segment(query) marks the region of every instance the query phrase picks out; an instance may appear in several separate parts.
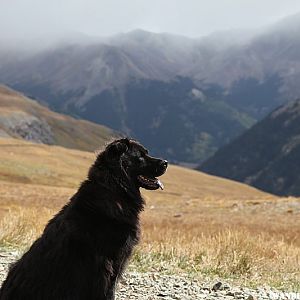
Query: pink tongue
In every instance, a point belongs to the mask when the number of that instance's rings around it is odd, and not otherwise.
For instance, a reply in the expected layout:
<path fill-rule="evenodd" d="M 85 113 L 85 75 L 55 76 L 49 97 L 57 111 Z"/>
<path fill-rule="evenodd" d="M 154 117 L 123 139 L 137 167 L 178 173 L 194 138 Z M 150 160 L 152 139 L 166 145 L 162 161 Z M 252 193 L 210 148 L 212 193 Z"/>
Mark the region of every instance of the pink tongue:
<path fill-rule="evenodd" d="M 158 184 L 161 190 L 165 189 L 164 188 L 164 187 L 163 183 L 159 180 L 157 180 L 157 184 Z"/>

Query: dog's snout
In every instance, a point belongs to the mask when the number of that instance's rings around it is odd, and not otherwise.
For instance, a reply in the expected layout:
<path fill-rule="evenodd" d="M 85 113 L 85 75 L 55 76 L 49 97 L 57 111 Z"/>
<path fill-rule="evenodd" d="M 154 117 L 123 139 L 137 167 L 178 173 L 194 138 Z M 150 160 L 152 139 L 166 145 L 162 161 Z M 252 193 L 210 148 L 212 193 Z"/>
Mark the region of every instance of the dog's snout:
<path fill-rule="evenodd" d="M 162 160 L 160 164 L 161 164 L 162 167 L 167 168 L 168 164 L 168 161 L 166 160 Z"/>

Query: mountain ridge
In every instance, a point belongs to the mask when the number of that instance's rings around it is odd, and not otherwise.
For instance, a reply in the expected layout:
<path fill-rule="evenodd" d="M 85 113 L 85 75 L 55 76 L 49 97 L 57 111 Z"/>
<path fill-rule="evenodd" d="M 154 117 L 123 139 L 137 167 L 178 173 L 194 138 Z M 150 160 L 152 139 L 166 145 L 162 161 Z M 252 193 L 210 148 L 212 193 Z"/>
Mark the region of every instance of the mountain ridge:
<path fill-rule="evenodd" d="M 268 192 L 279 195 L 287 195 L 300 196 L 300 168 L 298 163 L 300 159 L 300 99 L 281 106 L 275 110 L 239 137 L 227 145 L 220 149 L 210 158 L 200 165 L 199 169 L 207 173 L 243 182 Z"/>
<path fill-rule="evenodd" d="M 176 112 L 176 120 L 185 119 L 184 130 L 179 131 L 182 136 L 192 135 L 192 138 L 182 140 L 181 148 L 189 150 L 180 154 L 181 149 L 158 144 L 154 145 L 158 152 L 168 155 L 175 161 L 198 163 L 209 157 L 219 148 L 244 131 L 256 121 L 261 119 L 274 109 L 289 100 L 296 99 L 300 94 L 300 51 L 300 39 L 295 33 L 299 27 L 300 14 L 255 34 L 249 33 L 239 38 L 240 33 L 229 32 L 198 39 L 166 34 L 157 34 L 139 30 L 106 38 L 86 40 L 82 43 L 78 42 L 63 43 L 31 55 L 14 53 L 0 55 L 0 81 L 24 93 L 45 103 L 55 110 L 99 123 L 134 136 L 144 142 L 149 138 L 149 130 L 144 127 L 143 133 L 137 126 L 140 115 L 145 116 L 144 107 L 149 106 L 144 99 L 157 105 L 157 101 L 142 92 L 151 94 L 155 97 L 159 96 L 170 115 Z M 180 94 L 179 80 L 183 87 L 188 79 L 192 84 L 191 90 L 197 90 L 203 103 L 198 105 L 199 119 L 203 117 L 203 112 L 210 113 L 210 117 L 205 124 L 194 115 L 192 111 L 194 107 L 190 99 L 193 92 L 182 94 L 179 100 L 176 94 Z M 139 113 L 131 114 L 127 106 L 133 103 L 141 109 Z M 178 100 L 182 104 L 190 105 L 183 114 L 178 112 L 177 106 Z M 203 140 L 203 133 L 209 138 L 197 145 L 197 139 Z M 215 116 L 221 113 L 225 120 L 220 122 Z M 188 152 L 192 148 L 198 148 L 198 154 Z M 164 124 L 164 122 L 157 123 L 154 115 L 151 124 Z M 175 134 L 173 144 L 182 138 Z M 245 119 L 252 120 L 246 127 L 243 123 Z M 156 133 L 163 132 L 169 138 L 165 127 Z M 214 117 L 211 110 L 218 104 Z M 157 90 L 149 91 L 148 85 Z M 211 125 L 211 120 L 215 120 L 216 126 Z M 236 115 L 240 115 L 242 120 L 237 120 Z M 232 122 L 237 122 L 233 127 Z"/>
<path fill-rule="evenodd" d="M 0 136 L 5 137 L 10 137 L 19 138 L 45 144 L 55 144 L 67 147 L 89 151 L 93 151 L 118 134 L 105 126 L 94 124 L 84 120 L 78 120 L 71 117 L 54 112 L 19 93 L 5 86 L 0 85 Z"/>

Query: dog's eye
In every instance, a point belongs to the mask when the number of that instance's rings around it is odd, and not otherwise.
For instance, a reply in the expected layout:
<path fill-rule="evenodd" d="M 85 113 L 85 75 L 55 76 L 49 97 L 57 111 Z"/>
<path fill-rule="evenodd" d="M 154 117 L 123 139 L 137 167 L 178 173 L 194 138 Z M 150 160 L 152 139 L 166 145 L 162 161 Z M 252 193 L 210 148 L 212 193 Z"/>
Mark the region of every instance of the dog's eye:
<path fill-rule="evenodd" d="M 140 161 L 138 162 L 144 163 L 145 161 L 145 160 L 144 156 L 140 156 L 138 160 Z"/>

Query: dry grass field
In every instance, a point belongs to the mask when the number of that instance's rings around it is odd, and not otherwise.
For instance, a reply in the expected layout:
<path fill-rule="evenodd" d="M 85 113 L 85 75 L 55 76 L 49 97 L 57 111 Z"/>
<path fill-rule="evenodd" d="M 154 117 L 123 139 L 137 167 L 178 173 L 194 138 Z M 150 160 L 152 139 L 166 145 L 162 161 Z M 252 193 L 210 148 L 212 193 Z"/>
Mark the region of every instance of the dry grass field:
<path fill-rule="evenodd" d="M 167 273 L 184 273 L 190 276 L 205 277 L 218 277 L 250 286 L 254 286 L 267 284 L 287 290 L 300 291 L 300 200 L 296 198 L 278 198 L 242 184 L 223 179 L 175 166 L 170 166 L 169 171 L 161 178 L 165 185 L 165 191 L 143 192 L 148 206 L 142 216 L 143 234 L 141 243 L 134 255 L 130 268 L 141 270 L 156 270 Z M 53 146 L 35 144 L 13 139 L 0 139 L 0 242 L 2 247 L 13 247 L 26 248 L 40 233 L 46 223 L 74 192 L 86 175 L 89 166 L 94 159 L 95 154 Z"/>

